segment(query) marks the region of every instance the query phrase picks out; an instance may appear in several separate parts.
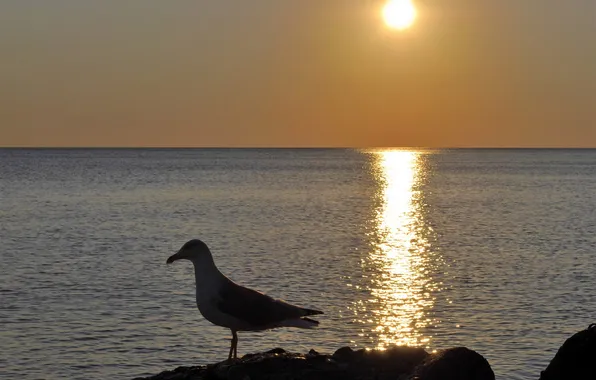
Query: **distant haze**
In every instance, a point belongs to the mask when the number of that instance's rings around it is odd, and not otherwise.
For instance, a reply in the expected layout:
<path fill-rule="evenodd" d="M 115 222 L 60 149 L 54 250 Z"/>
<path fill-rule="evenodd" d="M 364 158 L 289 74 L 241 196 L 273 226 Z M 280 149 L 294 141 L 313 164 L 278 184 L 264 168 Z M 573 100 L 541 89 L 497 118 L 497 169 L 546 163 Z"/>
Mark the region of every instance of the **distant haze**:
<path fill-rule="evenodd" d="M 384 1 L 366 0 L 171 0 L 84 1 L 76 0 L 8 0 L 0 2 L 0 146 L 505 146 L 596 147 L 596 0 L 417 0 L 418 18 L 412 27 L 404 31 L 388 30 L 380 16 Z"/>

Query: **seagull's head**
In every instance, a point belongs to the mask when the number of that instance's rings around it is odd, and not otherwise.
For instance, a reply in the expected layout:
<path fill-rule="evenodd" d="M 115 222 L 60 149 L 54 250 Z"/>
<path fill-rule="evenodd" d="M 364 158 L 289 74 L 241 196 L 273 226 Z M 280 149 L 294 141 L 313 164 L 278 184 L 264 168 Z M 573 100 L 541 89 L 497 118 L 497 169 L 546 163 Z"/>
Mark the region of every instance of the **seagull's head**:
<path fill-rule="evenodd" d="M 199 261 L 203 258 L 211 258 L 211 253 L 209 249 L 205 243 L 197 239 L 193 239 L 184 244 L 177 253 L 169 257 L 166 262 L 168 264 L 172 263 L 177 260 L 186 259 L 194 262 Z"/>

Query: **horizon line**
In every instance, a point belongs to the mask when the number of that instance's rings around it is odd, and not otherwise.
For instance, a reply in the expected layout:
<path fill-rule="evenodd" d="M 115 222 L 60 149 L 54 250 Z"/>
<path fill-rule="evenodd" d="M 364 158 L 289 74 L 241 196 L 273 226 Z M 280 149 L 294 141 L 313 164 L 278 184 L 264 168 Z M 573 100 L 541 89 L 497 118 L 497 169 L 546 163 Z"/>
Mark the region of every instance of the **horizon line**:
<path fill-rule="evenodd" d="M 452 146 L 436 147 L 414 146 L 316 146 L 25 146 L 27 145 L 19 146 L 0 146 L 0 149 L 91 149 L 151 149 L 155 150 L 162 149 L 178 149 L 182 150 L 201 149 L 352 149 L 356 150 L 377 149 L 381 149 L 444 150 L 467 150 L 465 149 L 476 150 L 482 149 L 491 150 L 496 150 L 500 149 L 507 150 L 519 149 L 532 150 L 585 150 L 596 149 L 596 146 L 590 147 L 579 147 L 571 146 L 567 147 L 553 146 Z"/>

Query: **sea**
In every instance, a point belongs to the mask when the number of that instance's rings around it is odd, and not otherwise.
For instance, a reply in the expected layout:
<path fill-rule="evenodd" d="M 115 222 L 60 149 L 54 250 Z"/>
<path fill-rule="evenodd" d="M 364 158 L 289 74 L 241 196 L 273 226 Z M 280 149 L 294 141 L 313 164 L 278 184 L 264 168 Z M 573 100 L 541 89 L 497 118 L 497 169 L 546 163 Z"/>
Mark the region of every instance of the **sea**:
<path fill-rule="evenodd" d="M 280 347 L 295 352 L 332 353 L 340 347 L 383 349 L 395 344 L 425 347 L 429 351 L 465 345 L 487 358 L 498 379 L 537 379 L 566 338 L 596 321 L 596 150 L 498 149 L 0 149 L 0 379 L 130 379 L 184 366 L 207 364 L 227 359 L 231 331 L 208 323 L 196 309 L 193 264 L 182 260 L 166 266 L 166 259 L 192 238 L 202 239 L 210 248 L 220 270 L 234 281 L 298 305 L 323 310 L 317 330 L 287 329 L 239 333 L 238 355 Z"/>

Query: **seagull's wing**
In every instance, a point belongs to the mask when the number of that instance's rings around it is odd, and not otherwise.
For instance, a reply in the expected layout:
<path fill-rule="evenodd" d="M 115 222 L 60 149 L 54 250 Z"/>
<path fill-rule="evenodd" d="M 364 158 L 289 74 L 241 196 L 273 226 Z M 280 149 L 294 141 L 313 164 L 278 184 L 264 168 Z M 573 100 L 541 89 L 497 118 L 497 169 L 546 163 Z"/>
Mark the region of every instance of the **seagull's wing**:
<path fill-rule="evenodd" d="M 262 327 L 264 328 L 273 326 L 280 322 L 291 319 L 295 319 L 314 314 L 322 314 L 322 312 L 298 307 L 281 300 L 277 300 L 260 292 L 241 286 L 231 281 L 222 286 L 218 294 L 217 307 L 223 312 L 236 318 L 247 322 L 256 327 Z"/>

